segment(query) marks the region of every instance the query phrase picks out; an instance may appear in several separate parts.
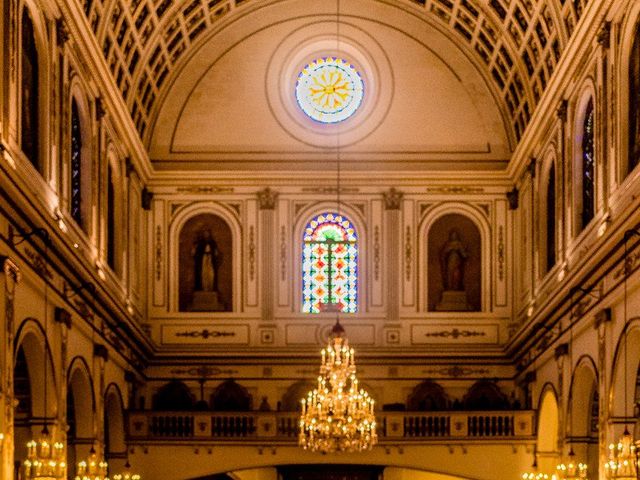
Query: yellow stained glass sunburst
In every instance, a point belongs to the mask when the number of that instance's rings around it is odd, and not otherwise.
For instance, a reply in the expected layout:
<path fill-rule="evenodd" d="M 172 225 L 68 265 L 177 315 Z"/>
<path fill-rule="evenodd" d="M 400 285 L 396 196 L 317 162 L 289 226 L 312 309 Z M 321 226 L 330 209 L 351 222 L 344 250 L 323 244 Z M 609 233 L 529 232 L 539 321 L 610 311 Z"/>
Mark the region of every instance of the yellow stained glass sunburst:
<path fill-rule="evenodd" d="M 337 123 L 345 120 L 354 114 L 362 102 L 364 91 L 364 83 L 359 73 L 350 63 L 343 59 L 335 57 L 327 57 L 317 59 L 306 66 L 299 74 L 295 91 L 297 102 L 304 113 L 312 119 L 322 123 Z"/>

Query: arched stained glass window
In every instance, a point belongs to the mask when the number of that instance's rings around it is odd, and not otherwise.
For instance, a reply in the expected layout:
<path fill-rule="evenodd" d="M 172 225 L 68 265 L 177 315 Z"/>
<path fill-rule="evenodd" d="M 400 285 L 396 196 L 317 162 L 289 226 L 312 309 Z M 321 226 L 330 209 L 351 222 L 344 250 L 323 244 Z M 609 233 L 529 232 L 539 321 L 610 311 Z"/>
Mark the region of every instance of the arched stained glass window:
<path fill-rule="evenodd" d="M 40 158 L 39 127 L 39 73 L 38 56 L 33 23 L 27 8 L 23 8 L 22 17 L 21 67 L 22 71 L 21 80 L 21 99 L 22 103 L 20 141 L 21 148 L 27 158 L 37 169 L 41 170 Z"/>
<path fill-rule="evenodd" d="M 552 162 L 549 171 L 547 183 L 546 210 L 546 223 L 547 229 L 546 234 L 546 272 L 550 271 L 556 263 L 556 211 L 555 188 L 555 163 Z"/>
<path fill-rule="evenodd" d="M 324 213 L 313 218 L 305 228 L 303 238 L 302 272 L 303 276 L 302 297 L 302 312 L 307 313 L 319 313 L 325 305 L 335 304 L 340 312 L 353 313 L 357 311 L 357 259 L 358 249 L 356 232 L 350 221 L 345 216 L 334 213 Z"/>
<path fill-rule="evenodd" d="M 640 115 L 639 111 L 640 107 L 640 22 L 636 27 L 629 65 L 629 142 L 628 169 L 630 173 L 640 162 Z"/>
<path fill-rule="evenodd" d="M 113 168 L 110 164 L 107 169 L 107 262 L 110 267 L 115 270 L 116 266 L 116 220 L 115 203 L 116 199 L 115 194 L 115 181 Z"/>
<path fill-rule="evenodd" d="M 586 107 L 584 118 L 582 137 L 582 200 L 581 223 L 581 228 L 585 228 L 594 217 L 595 207 L 595 159 L 594 136 L 594 108 L 593 99 L 590 99 Z"/>
<path fill-rule="evenodd" d="M 83 221 L 82 208 L 82 142 L 80 118 L 76 101 L 74 99 L 72 103 L 71 122 L 71 186 L 71 216 L 82 228 L 84 225 Z"/>

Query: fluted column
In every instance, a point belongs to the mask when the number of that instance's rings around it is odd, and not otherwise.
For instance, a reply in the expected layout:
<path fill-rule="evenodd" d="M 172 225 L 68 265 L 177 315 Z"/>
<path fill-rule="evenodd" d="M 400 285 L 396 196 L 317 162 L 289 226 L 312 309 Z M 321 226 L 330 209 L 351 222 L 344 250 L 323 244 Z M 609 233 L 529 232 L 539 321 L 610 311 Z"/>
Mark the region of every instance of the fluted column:
<path fill-rule="evenodd" d="M 261 281 L 260 290 L 261 317 L 263 321 L 271 321 L 274 317 L 274 305 L 276 293 L 275 288 L 276 281 L 275 274 L 275 258 L 276 260 L 274 239 L 276 238 L 275 225 L 275 208 L 279 194 L 268 187 L 258 192 L 258 198 L 260 213 L 260 228 L 259 232 L 260 240 L 260 250 L 259 254 L 261 270 L 260 281 Z"/>
<path fill-rule="evenodd" d="M 400 290 L 400 286 L 402 282 L 401 273 L 400 251 L 401 245 L 404 245 L 403 238 L 400 226 L 402 221 L 400 217 L 403 193 L 391 187 L 390 191 L 384 192 L 384 200 L 386 215 L 386 249 L 388 262 L 385 265 L 387 270 L 386 275 L 388 279 L 387 284 L 387 322 L 393 322 L 399 320 Z"/>
<path fill-rule="evenodd" d="M 7 257 L 0 255 L 0 318 L 2 318 L 2 328 L 0 328 L 0 373 L 0 434 L 4 435 L 3 445 L 0 451 L 0 480 L 7 480 L 13 477 L 14 439 L 14 431 L 13 426 L 14 418 L 13 363 L 14 341 L 14 308 L 15 288 L 20 280 L 20 272 L 16 264 Z"/>

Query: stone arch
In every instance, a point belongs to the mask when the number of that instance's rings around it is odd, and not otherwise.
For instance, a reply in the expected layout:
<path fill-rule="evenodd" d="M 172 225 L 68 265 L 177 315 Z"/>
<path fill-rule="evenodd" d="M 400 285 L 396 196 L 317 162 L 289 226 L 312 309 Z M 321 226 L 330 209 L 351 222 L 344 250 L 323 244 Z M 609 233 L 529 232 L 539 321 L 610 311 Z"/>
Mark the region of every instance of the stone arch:
<path fill-rule="evenodd" d="M 450 400 L 444 389 L 441 385 L 434 381 L 427 379 L 416 385 L 406 400 L 406 407 L 408 411 L 440 411 L 447 410 L 450 406 Z"/>
<path fill-rule="evenodd" d="M 68 428 L 67 433 L 67 460 L 70 470 L 74 467 L 78 460 L 86 456 L 95 439 L 95 429 L 94 425 L 95 413 L 95 400 L 92 376 L 86 360 L 78 355 L 71 362 L 67 371 L 67 401 L 66 420 Z"/>
<path fill-rule="evenodd" d="M 436 287 L 434 278 L 440 278 L 437 271 L 433 272 L 430 266 L 432 256 L 429 252 L 429 241 L 433 226 L 448 215 L 460 215 L 476 228 L 480 239 L 478 267 L 479 282 L 478 305 L 475 305 L 476 311 L 485 311 L 490 308 L 490 285 L 492 272 L 491 265 L 491 229 L 485 212 L 470 204 L 458 202 L 447 202 L 439 205 L 429 211 L 422 220 L 419 226 L 418 238 L 420 238 L 418 252 L 419 278 L 418 285 L 420 310 L 429 311 L 434 309 L 435 299 L 439 291 Z M 437 261 L 433 259 L 435 268 L 440 269 Z M 435 292 L 430 289 L 434 288 Z"/>
<path fill-rule="evenodd" d="M 104 436 L 105 454 L 106 458 L 122 458 L 126 456 L 127 449 L 125 433 L 124 412 L 124 403 L 122 394 L 119 387 L 113 383 L 106 388 L 104 395 Z"/>
<path fill-rule="evenodd" d="M 556 466 L 559 459 L 558 445 L 559 431 L 559 410 L 557 394 L 554 387 L 550 384 L 546 384 L 543 388 L 539 398 L 537 411 L 538 415 L 537 434 L 536 446 L 538 463 L 541 472 L 551 471 L 555 471 Z"/>
<path fill-rule="evenodd" d="M 573 230 L 573 238 L 577 237 L 589 224 L 584 224 L 581 218 L 583 206 L 583 133 L 585 120 L 589 103 L 593 107 L 594 142 L 593 191 L 593 206 L 594 218 L 598 208 L 598 193 L 601 180 L 598 174 L 598 134 L 597 129 L 599 112 L 595 86 L 592 78 L 587 78 L 577 98 L 574 109 L 574 118 L 572 134 L 572 149 L 573 153 L 571 165 L 572 190 Z"/>
<path fill-rule="evenodd" d="M 594 360 L 589 355 L 583 355 L 576 363 L 571 380 L 568 404 L 567 436 L 576 439 L 582 439 L 582 441 L 573 442 L 573 447 L 578 459 L 586 462 L 592 471 L 598 471 L 599 456 L 598 447 L 598 410 L 593 411 L 595 401 L 596 409 L 599 400 L 598 395 L 598 371 Z"/>
<path fill-rule="evenodd" d="M 46 414 L 47 418 L 52 419 L 56 417 L 58 409 L 56 393 L 56 371 L 52 353 L 50 340 L 46 336 L 44 329 L 37 320 L 29 318 L 23 321 L 17 330 L 14 351 L 14 366 L 19 349 L 23 348 L 29 374 L 31 397 L 31 413 L 34 417 L 41 418 L 45 416 L 44 399 L 45 357 L 46 359 L 47 410 Z"/>
<path fill-rule="evenodd" d="M 24 410 L 20 409 L 16 414 L 14 426 L 14 443 L 15 451 L 14 455 L 16 459 L 27 459 L 26 443 L 32 439 L 34 434 L 40 433 L 45 415 L 52 430 L 51 426 L 57 415 L 58 407 L 57 403 L 56 374 L 50 345 L 43 328 L 37 320 L 29 318 L 22 322 L 16 333 L 13 353 L 14 389 L 16 396 L 21 402 L 25 402 Z M 46 369 L 46 400 L 45 397 L 45 367 Z"/>
<path fill-rule="evenodd" d="M 357 259 L 357 312 L 365 311 L 367 304 L 367 292 L 363 284 L 367 274 L 367 267 L 370 257 L 367 247 L 367 237 L 366 220 L 364 214 L 347 203 L 338 203 L 334 201 L 322 201 L 308 206 L 297 213 L 291 232 L 291 241 L 293 257 L 291 264 L 290 278 L 295 280 L 290 282 L 294 300 L 292 303 L 294 312 L 302 312 L 302 281 L 301 274 L 302 270 L 303 236 L 304 230 L 308 222 L 316 216 L 326 212 L 338 212 L 349 220 L 354 227 L 357 237 L 358 254 Z"/>
<path fill-rule="evenodd" d="M 620 335 L 617 342 L 614 353 L 614 358 L 612 366 L 611 383 L 609 394 L 609 410 L 610 416 L 621 418 L 633 416 L 634 391 L 636 379 L 640 364 L 640 317 L 634 317 L 628 321 Z"/>
<path fill-rule="evenodd" d="M 237 214 L 229 207 L 216 202 L 200 202 L 178 209 L 168 225 L 169 231 L 169 258 L 167 267 L 170 296 L 169 307 L 171 311 L 181 311 L 180 278 L 180 268 L 178 259 L 180 250 L 180 239 L 184 228 L 190 221 L 202 215 L 211 215 L 222 220 L 229 230 L 231 241 L 231 262 L 228 266 L 231 273 L 231 279 L 229 285 L 228 303 L 227 307 L 229 311 L 237 312 L 242 311 L 242 302 L 243 294 L 242 285 L 241 264 L 243 239 L 242 230 Z"/>

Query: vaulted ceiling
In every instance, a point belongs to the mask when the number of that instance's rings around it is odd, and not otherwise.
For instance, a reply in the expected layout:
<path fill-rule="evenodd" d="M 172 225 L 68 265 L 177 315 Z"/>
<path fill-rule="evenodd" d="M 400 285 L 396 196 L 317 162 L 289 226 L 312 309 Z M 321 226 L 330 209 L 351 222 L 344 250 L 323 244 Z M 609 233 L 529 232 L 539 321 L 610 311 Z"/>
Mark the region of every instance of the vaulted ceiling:
<path fill-rule="evenodd" d="M 403 10 L 442 32 L 463 49 L 483 73 L 506 120 L 508 133 L 513 142 L 519 140 L 588 1 L 579 0 L 369 0 L 373 3 L 382 4 Z M 83 6 L 87 19 L 101 46 L 105 59 L 124 98 L 140 135 L 148 146 L 152 128 L 172 80 L 178 75 L 194 51 L 236 19 L 269 5 L 280 4 L 286 9 L 287 0 L 84 0 Z M 344 6 L 349 0 L 342 0 Z"/>

